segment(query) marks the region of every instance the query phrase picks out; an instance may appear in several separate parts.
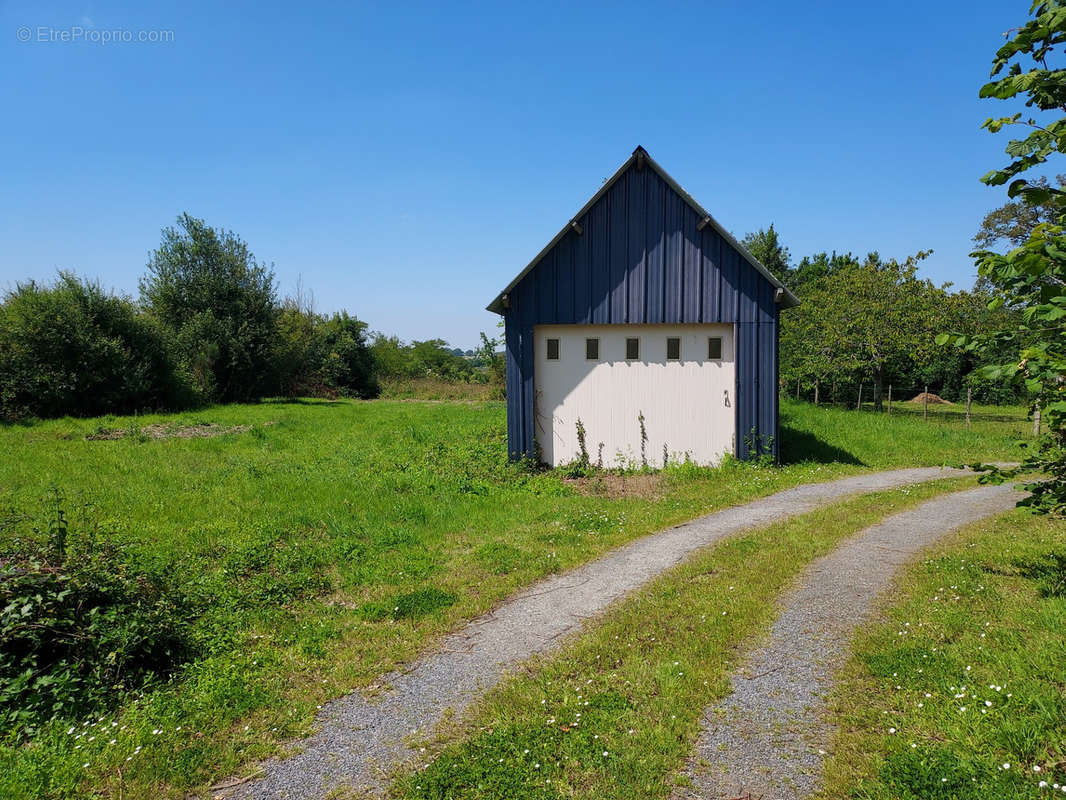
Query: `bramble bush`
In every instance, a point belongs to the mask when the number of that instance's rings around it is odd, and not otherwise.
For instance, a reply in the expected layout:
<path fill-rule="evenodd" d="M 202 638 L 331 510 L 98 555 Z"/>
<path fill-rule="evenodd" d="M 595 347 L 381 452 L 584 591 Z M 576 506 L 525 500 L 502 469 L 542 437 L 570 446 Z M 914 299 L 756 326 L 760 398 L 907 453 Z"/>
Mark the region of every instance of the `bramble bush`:
<path fill-rule="evenodd" d="M 16 541 L 0 557 L 0 733 L 21 737 L 32 732 L 40 725 L 54 719 L 71 719 L 115 704 L 122 694 L 165 676 L 194 655 L 190 635 L 190 610 L 163 568 L 138 564 L 127 550 L 94 531 L 71 531 L 59 493 L 53 496 L 50 522 L 34 541 Z"/>

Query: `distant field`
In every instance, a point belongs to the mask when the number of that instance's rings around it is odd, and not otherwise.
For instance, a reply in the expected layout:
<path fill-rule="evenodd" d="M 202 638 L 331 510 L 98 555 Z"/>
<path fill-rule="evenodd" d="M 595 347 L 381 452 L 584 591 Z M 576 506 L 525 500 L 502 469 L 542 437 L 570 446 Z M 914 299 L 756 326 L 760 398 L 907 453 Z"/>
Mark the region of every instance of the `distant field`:
<path fill-rule="evenodd" d="M 318 703 L 364 685 L 427 646 L 433 638 L 543 575 L 581 563 L 643 533 L 789 486 L 871 468 L 1017 459 L 1015 440 L 1030 430 L 1021 409 L 983 409 L 970 430 L 956 418 L 934 411 L 925 422 L 918 415 L 847 411 L 782 402 L 782 467 L 764 470 L 730 462 L 718 469 L 672 468 L 659 477 L 569 484 L 558 472 L 531 471 L 507 463 L 502 402 L 304 401 L 216 407 L 188 414 L 53 421 L 0 427 L 0 546 L 39 533 L 50 488 L 59 488 L 76 536 L 93 526 L 132 547 L 139 557 L 163 565 L 198 599 L 203 610 L 196 623 L 203 654 L 168 682 L 102 713 L 122 734 L 75 746 L 66 720 L 40 732 L 28 746 L 0 745 L 0 796 L 84 796 L 86 786 L 118 798 L 176 796 L 232 773 L 308 729 Z"/>

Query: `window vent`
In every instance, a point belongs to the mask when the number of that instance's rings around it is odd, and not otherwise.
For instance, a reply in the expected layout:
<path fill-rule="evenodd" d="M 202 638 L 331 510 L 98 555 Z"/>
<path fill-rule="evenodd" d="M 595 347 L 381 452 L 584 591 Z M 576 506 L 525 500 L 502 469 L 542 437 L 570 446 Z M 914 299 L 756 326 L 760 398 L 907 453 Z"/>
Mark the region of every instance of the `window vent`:
<path fill-rule="evenodd" d="M 669 361 L 680 361 L 681 341 L 680 337 L 668 337 L 666 341 L 666 359 Z"/>

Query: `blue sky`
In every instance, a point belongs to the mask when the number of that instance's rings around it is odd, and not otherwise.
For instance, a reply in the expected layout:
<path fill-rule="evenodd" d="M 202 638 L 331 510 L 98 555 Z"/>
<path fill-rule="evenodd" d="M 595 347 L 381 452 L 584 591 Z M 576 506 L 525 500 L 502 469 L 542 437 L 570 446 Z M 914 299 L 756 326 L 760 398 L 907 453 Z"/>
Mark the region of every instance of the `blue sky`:
<path fill-rule="evenodd" d="M 976 99 L 1004 30 L 1024 22 L 1029 2 L 856 3 L 808 2 L 628 4 L 478 3 L 46 3 L 0 1 L 0 177 L 0 287 L 70 268 L 132 295 L 161 230 L 183 210 L 241 234 L 260 260 L 272 262 L 283 294 L 301 277 L 323 312 L 346 308 L 378 329 L 407 339 L 441 337 L 466 349 L 497 319 L 483 309 L 640 143 L 736 236 L 773 222 L 794 256 L 831 249 L 900 257 L 932 247 L 923 274 L 969 288 L 974 278 L 970 239 L 984 213 L 1006 200 L 1002 191 L 980 185 L 979 176 L 1004 162 L 1005 138 L 978 129 L 984 118 L 1013 111 L 1001 102 Z M 108 31 L 168 31 L 169 43 L 98 41 Z"/>

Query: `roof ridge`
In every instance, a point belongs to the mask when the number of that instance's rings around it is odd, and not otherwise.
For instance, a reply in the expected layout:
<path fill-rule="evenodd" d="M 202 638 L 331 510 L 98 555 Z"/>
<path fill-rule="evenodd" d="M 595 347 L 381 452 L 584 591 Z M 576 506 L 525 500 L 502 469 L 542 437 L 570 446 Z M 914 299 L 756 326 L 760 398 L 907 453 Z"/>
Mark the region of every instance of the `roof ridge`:
<path fill-rule="evenodd" d="M 502 314 L 504 310 L 503 298 L 516 287 L 553 247 L 577 224 L 577 220 L 590 210 L 634 163 L 641 169 L 646 165 L 650 166 L 663 181 L 687 204 L 700 215 L 702 222 L 713 227 L 744 259 L 776 288 L 783 290 L 784 308 L 797 306 L 801 302 L 780 280 L 739 242 L 670 175 L 648 152 L 644 147 L 638 144 L 630 156 L 603 184 L 581 208 L 509 284 L 496 297 L 486 308 L 494 313 Z"/>

